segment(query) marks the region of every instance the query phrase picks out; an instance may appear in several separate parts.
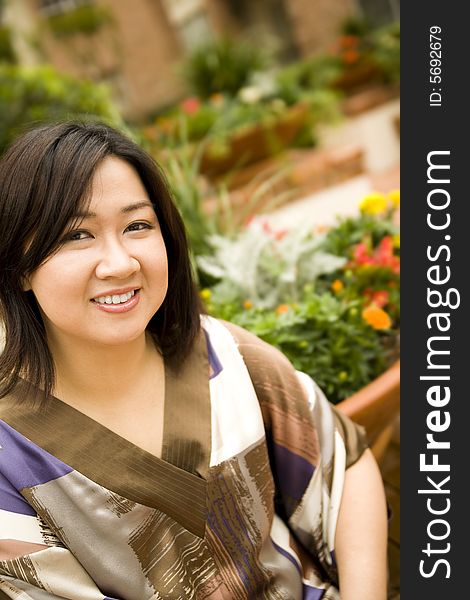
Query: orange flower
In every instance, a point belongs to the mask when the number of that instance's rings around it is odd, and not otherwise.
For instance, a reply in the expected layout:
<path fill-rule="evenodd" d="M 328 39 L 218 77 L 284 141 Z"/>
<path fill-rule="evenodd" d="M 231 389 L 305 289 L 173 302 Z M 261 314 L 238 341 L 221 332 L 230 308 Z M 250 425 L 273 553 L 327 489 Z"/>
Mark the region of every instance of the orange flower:
<path fill-rule="evenodd" d="M 289 305 L 285 304 L 280 304 L 276 309 L 276 314 L 280 315 L 285 313 L 289 311 L 290 308 Z"/>
<path fill-rule="evenodd" d="M 340 44 L 342 48 L 347 49 L 358 47 L 359 39 L 357 36 L 351 35 L 343 35 L 340 39 Z"/>
<path fill-rule="evenodd" d="M 362 318 L 372 327 L 377 330 L 381 330 L 390 329 L 392 322 L 390 316 L 382 309 L 378 307 L 374 304 L 371 304 L 362 311 Z"/>
<path fill-rule="evenodd" d="M 344 52 L 342 57 L 345 64 L 353 64 L 359 61 L 360 55 L 355 49 L 349 49 Z"/>
<path fill-rule="evenodd" d="M 247 299 L 243 303 L 243 308 L 246 310 L 252 309 L 253 305 L 252 301 Z"/>
<path fill-rule="evenodd" d="M 214 106 L 219 107 L 224 104 L 225 99 L 222 93 L 214 93 L 209 97 L 210 103 Z"/>
<path fill-rule="evenodd" d="M 342 281 L 338 279 L 332 282 L 331 287 L 331 289 L 336 293 L 338 293 L 342 291 L 344 287 L 344 285 Z"/>

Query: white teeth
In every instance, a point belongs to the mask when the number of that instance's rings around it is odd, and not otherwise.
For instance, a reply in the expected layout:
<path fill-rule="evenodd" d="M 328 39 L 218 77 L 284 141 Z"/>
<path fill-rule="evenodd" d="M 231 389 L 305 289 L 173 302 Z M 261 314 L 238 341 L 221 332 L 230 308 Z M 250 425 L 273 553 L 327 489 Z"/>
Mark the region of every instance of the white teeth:
<path fill-rule="evenodd" d="M 103 296 L 95 298 L 94 301 L 101 304 L 118 304 L 123 303 L 129 300 L 135 294 L 134 290 L 131 291 L 124 294 L 108 296 Z"/>

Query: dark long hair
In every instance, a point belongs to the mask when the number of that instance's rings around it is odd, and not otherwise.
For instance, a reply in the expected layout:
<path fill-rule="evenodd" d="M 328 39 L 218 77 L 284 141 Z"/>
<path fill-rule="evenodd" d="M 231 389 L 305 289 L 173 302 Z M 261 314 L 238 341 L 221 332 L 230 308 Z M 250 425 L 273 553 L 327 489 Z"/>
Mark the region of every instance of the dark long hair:
<path fill-rule="evenodd" d="M 66 122 L 38 127 L 21 136 L 0 159 L 0 315 L 5 327 L 5 347 L 0 356 L 0 398 L 11 392 L 20 376 L 36 388 L 42 389 L 47 396 L 52 393 L 55 381 L 54 364 L 47 343 L 44 325 L 33 293 L 23 291 L 24 280 L 59 248 L 64 231 L 82 206 L 90 200 L 91 183 L 96 169 L 107 156 L 115 156 L 129 163 L 138 173 L 157 214 L 168 257 L 168 291 L 163 303 L 149 323 L 147 329 L 154 334 L 163 356 L 176 366 L 188 355 L 200 327 L 199 316 L 202 306 L 193 280 L 184 225 L 166 184 L 164 176 L 152 157 L 126 136 L 106 125 L 99 123 Z"/>

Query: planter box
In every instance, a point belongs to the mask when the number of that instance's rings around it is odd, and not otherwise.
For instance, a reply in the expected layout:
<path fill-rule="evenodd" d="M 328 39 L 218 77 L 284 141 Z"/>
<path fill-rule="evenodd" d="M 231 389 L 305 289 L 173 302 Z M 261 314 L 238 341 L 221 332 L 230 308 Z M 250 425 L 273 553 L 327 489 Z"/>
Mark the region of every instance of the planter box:
<path fill-rule="evenodd" d="M 379 77 L 381 73 L 377 66 L 370 62 L 360 62 L 344 69 L 340 76 L 333 82 L 332 87 L 342 91 L 347 94 L 349 94 L 361 87 L 368 84 Z"/>
<path fill-rule="evenodd" d="M 342 112 L 348 117 L 359 115 L 367 111 L 377 107 L 400 97 L 400 87 L 396 85 L 372 84 L 361 90 L 349 96 L 342 101 Z"/>
<path fill-rule="evenodd" d="M 276 121 L 269 125 L 259 124 L 253 125 L 233 134 L 227 141 L 227 151 L 220 155 L 213 154 L 208 147 L 201 157 L 200 169 L 201 173 L 210 178 L 219 176 L 236 168 L 256 162 L 278 153 L 289 146 L 300 131 L 307 124 L 309 108 L 304 102 L 293 106 Z"/>
<path fill-rule="evenodd" d="M 351 397 L 337 404 L 337 408 L 356 422 L 365 427 L 371 449 L 379 463 L 391 438 L 395 421 L 399 413 L 400 401 L 400 364 L 399 360 L 382 374 Z"/>
<path fill-rule="evenodd" d="M 364 172 L 364 150 L 358 145 L 351 144 L 337 148 L 325 150 L 320 149 L 306 150 L 289 150 L 280 157 L 273 158 L 248 166 L 233 173 L 225 182 L 229 190 L 228 198 L 232 219 L 237 219 L 240 214 L 243 219 L 280 206 L 346 180 Z M 276 175 L 275 183 L 266 185 L 265 193 L 258 197 L 257 204 L 253 205 L 252 200 L 258 187 Z M 206 213 L 211 214 L 217 209 L 217 199 L 208 196 L 204 203 Z M 276 202 L 276 196 L 287 193 L 290 195 L 284 197 L 283 202 Z M 247 206 L 250 210 L 250 215 L 247 214 Z"/>

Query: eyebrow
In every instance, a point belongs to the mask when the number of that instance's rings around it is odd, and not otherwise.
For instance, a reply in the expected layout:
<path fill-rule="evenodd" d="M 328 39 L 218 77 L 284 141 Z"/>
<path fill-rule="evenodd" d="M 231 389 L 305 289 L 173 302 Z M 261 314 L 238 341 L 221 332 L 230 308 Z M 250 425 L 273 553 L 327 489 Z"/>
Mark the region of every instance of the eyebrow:
<path fill-rule="evenodd" d="M 120 213 L 127 214 L 133 212 L 142 208 L 149 207 L 153 209 L 153 204 L 149 201 L 142 201 L 140 202 L 134 203 L 121 208 Z M 83 219 L 90 218 L 95 218 L 99 215 L 92 211 L 79 211 L 75 216 L 75 218 L 79 218 Z"/>

